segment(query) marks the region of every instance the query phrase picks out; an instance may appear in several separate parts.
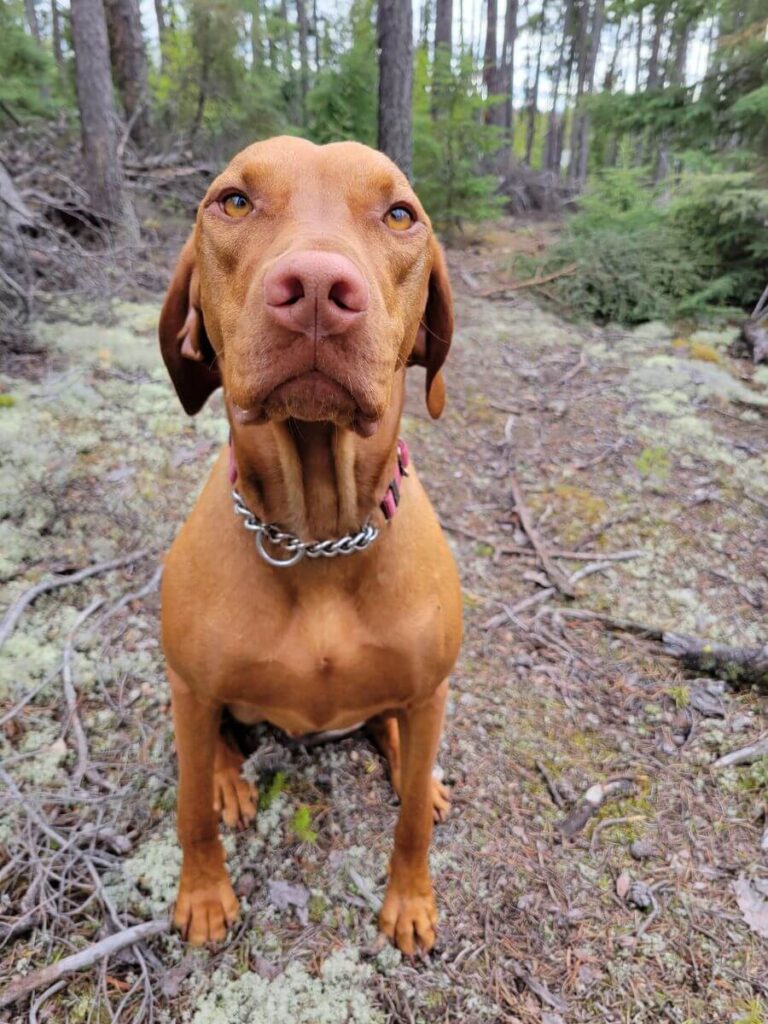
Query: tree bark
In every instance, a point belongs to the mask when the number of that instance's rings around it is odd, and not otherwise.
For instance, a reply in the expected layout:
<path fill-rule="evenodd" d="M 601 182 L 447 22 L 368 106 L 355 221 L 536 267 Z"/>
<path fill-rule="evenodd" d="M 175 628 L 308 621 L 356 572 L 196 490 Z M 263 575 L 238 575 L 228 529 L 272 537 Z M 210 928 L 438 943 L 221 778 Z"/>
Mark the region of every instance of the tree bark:
<path fill-rule="evenodd" d="M 651 50 L 649 61 L 646 88 L 650 90 L 655 88 L 661 84 L 660 79 L 660 50 L 664 27 L 665 13 L 664 7 L 659 2 L 654 9 L 654 30 L 652 39 Z"/>
<path fill-rule="evenodd" d="M 379 86 L 378 147 L 394 161 L 410 179 L 412 172 L 412 25 L 412 13 L 411 0 L 379 0 L 377 26 L 379 57 Z"/>
<path fill-rule="evenodd" d="M 33 38 L 39 43 L 41 42 L 41 33 L 34 0 L 24 0 L 25 15 L 28 27 Z"/>
<path fill-rule="evenodd" d="M 297 17 L 298 25 L 300 69 L 299 78 L 300 113 L 301 125 L 306 126 L 306 101 L 309 88 L 309 61 L 308 38 L 308 20 L 305 0 L 296 0 Z"/>
<path fill-rule="evenodd" d="M 507 0 L 501 55 L 498 55 L 497 30 L 498 13 L 497 0 L 487 0 L 487 23 L 484 56 L 483 79 L 488 95 L 500 97 L 500 101 L 485 110 L 486 123 L 497 126 L 502 132 L 503 144 L 493 159 L 496 171 L 504 175 L 509 169 L 513 136 L 513 108 L 512 103 L 514 52 L 517 26 L 518 0 Z"/>
<path fill-rule="evenodd" d="M 572 22 L 572 14 L 573 0 L 567 0 L 562 29 L 562 34 L 552 87 L 552 101 L 548 121 L 547 133 L 545 143 L 544 168 L 559 174 L 560 168 L 560 144 L 561 126 L 557 111 L 557 106 L 561 81 L 564 68 L 569 26 Z"/>
<path fill-rule="evenodd" d="M 452 0 L 437 0 L 434 45 L 431 108 L 433 120 L 439 115 L 442 105 L 441 90 L 445 83 L 445 77 L 449 75 L 452 49 Z"/>
<path fill-rule="evenodd" d="M 251 0 L 251 31 L 250 33 L 251 45 L 252 67 L 257 70 L 262 68 L 264 64 L 264 36 L 261 15 L 261 6 L 259 0 Z"/>
<path fill-rule="evenodd" d="M 61 14 L 58 8 L 57 0 L 51 0 L 51 17 L 52 47 L 55 60 L 60 73 L 64 68 L 63 44 L 61 25 Z"/>
<path fill-rule="evenodd" d="M 154 8 L 156 17 L 160 50 L 161 66 L 161 70 L 165 70 L 167 63 L 167 41 L 168 25 L 163 0 L 154 0 Z"/>
<path fill-rule="evenodd" d="M 95 212 L 116 227 L 122 226 L 130 220 L 130 210 L 125 199 L 122 169 L 118 156 L 117 117 L 114 102 L 105 14 L 102 0 L 71 0 L 71 23 L 76 65 L 76 82 L 87 186 L 91 203 Z"/>
<path fill-rule="evenodd" d="M 547 0 L 542 0 L 541 21 L 534 78 L 529 99 L 528 124 L 526 138 L 525 163 L 530 167 L 533 146 L 535 135 L 537 107 L 544 39 L 547 27 L 546 18 Z"/>
<path fill-rule="evenodd" d="M 453 10 L 452 0 L 437 0 L 436 7 L 435 32 L 434 43 L 436 57 L 440 47 L 444 47 L 450 54 L 452 50 L 452 32 Z"/>
<path fill-rule="evenodd" d="M 138 0 L 104 0 L 113 74 L 122 101 L 130 136 L 139 145 L 146 144 L 149 132 L 147 65 L 144 44 L 139 4 Z"/>

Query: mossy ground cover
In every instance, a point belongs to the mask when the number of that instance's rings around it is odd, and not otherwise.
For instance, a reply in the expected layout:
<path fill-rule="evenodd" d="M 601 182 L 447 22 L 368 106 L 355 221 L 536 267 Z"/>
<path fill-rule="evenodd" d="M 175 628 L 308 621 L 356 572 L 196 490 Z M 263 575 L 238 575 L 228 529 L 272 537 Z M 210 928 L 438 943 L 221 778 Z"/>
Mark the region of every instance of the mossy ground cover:
<path fill-rule="evenodd" d="M 454 256 L 458 328 L 448 376 L 449 407 L 438 425 L 425 417 L 420 372 L 415 370 L 403 429 L 456 553 L 464 584 L 466 637 L 453 686 L 440 762 L 455 787 L 453 815 L 435 834 L 432 862 L 441 914 L 440 942 L 432 957 L 408 963 L 376 937 L 375 909 L 382 895 L 397 810 L 378 754 L 360 737 L 286 757 L 259 777 L 264 797 L 254 828 L 225 839 L 244 917 L 217 950 L 191 952 L 175 934 L 151 940 L 140 964 L 130 952 L 74 977 L 39 1007 L 39 1021 L 95 1022 L 136 1019 L 152 1002 L 155 1021 L 198 1024 L 394 1022 L 707 1022 L 767 1019 L 768 953 L 741 918 L 731 883 L 741 874 L 765 877 L 765 766 L 713 769 L 717 755 L 753 740 L 766 729 L 766 701 L 754 693 L 725 690 L 717 718 L 701 715 L 690 695 L 698 687 L 649 643 L 557 616 L 555 598 L 488 629 L 501 610 L 541 590 L 541 571 L 513 512 L 508 479 L 510 459 L 547 545 L 581 555 L 557 560 L 566 572 L 601 566 L 576 583 L 575 605 L 733 643 L 763 642 L 768 580 L 764 555 L 768 498 L 767 381 L 728 357 L 726 328 L 691 334 L 660 323 L 635 329 L 575 328 L 520 295 L 508 303 L 482 299 L 476 291 L 493 284 L 496 254 L 486 245 Z M 0 832 L 0 983 L 83 947 L 112 929 L 167 913 L 180 863 L 173 833 L 176 771 L 157 625 L 156 569 L 226 434 L 220 399 L 192 422 L 181 414 L 156 352 L 153 327 L 159 296 L 115 306 L 110 325 L 41 324 L 40 337 L 52 354 L 42 372 L 0 380 L 0 574 L 6 606 L 37 580 L 137 550 L 146 552 L 127 566 L 42 596 L 28 609 L 0 655 L 0 760 L 23 802 L 5 793 Z M 573 839 L 555 826 L 591 785 L 619 776 L 633 779 L 632 793 L 605 805 Z M 76 752 L 62 685 L 62 659 L 67 648 L 95 778 L 72 789 Z M 33 811 L 95 859 L 101 886 L 75 890 L 66 854 L 33 826 Z M 307 905 L 280 907 L 270 895 L 275 881 L 303 887 Z M 625 875 L 653 892 L 652 910 L 642 911 L 621 895 Z M 78 627 L 78 619 L 97 597 L 105 602 Z M 19 1005 L 7 1020 L 25 1020 L 30 1008 Z M 624 562 L 605 558 L 620 550 L 638 553 Z"/>

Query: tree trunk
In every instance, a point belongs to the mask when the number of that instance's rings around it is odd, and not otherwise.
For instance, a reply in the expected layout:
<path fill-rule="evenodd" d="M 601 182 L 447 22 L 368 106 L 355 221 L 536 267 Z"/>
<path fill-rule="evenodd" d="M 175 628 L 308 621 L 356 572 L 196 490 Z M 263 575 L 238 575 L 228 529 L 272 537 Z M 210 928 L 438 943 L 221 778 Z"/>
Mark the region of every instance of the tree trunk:
<path fill-rule="evenodd" d="M 664 25 L 664 17 L 665 11 L 660 3 L 655 7 L 654 16 L 654 31 L 652 39 L 651 52 L 649 61 L 646 88 L 650 90 L 655 88 L 660 85 L 660 63 L 659 58 Z"/>
<path fill-rule="evenodd" d="M 104 4 L 114 78 L 122 101 L 131 138 L 139 145 L 146 145 L 149 129 L 147 66 L 138 0 L 104 0 Z"/>
<path fill-rule="evenodd" d="M 64 68 L 64 61 L 62 40 L 61 19 L 61 14 L 57 5 L 57 0 L 51 0 L 51 17 L 52 47 L 55 60 L 59 71 L 62 72 Z"/>
<path fill-rule="evenodd" d="M 450 55 L 452 48 L 452 32 L 453 10 L 452 0 L 437 0 L 436 7 L 435 30 L 434 44 L 436 57 L 440 47 L 444 47 Z"/>
<path fill-rule="evenodd" d="M 485 110 L 486 123 L 494 125 L 502 129 L 504 144 L 494 158 L 498 172 L 504 173 L 508 170 L 513 134 L 513 118 L 512 99 L 514 52 L 518 7 L 518 0 L 507 0 L 501 57 L 498 56 L 497 33 L 498 11 L 497 0 L 487 0 L 487 23 L 484 56 L 483 79 L 488 95 L 500 97 L 500 101 Z"/>
<path fill-rule="evenodd" d="M 250 35 L 251 43 L 252 67 L 256 70 L 262 69 L 264 62 L 264 44 L 263 29 L 261 17 L 261 6 L 259 0 L 252 0 L 251 5 L 251 31 Z"/>
<path fill-rule="evenodd" d="M 636 94 L 640 92 L 640 86 L 642 62 L 643 28 L 643 10 L 641 6 L 638 12 L 637 38 L 636 43 L 635 90 Z"/>
<path fill-rule="evenodd" d="M 24 5 L 27 24 L 31 34 L 35 40 L 39 43 L 41 42 L 41 33 L 34 0 L 24 0 Z"/>
<path fill-rule="evenodd" d="M 487 12 L 483 72 L 483 81 L 489 98 L 497 93 L 497 86 L 499 73 L 497 47 L 497 29 L 498 15 L 497 0 L 487 0 L 486 8 Z M 485 113 L 486 123 L 498 123 L 495 116 L 496 107 L 488 107 Z"/>
<path fill-rule="evenodd" d="M 511 148 L 514 134 L 513 104 L 514 68 L 514 52 L 517 33 L 517 23 L 519 0 L 507 0 L 501 59 L 501 79 L 500 84 L 505 96 L 503 125 L 508 144 Z"/>
<path fill-rule="evenodd" d="M 71 23 L 76 65 L 76 81 L 87 186 L 91 203 L 95 212 L 116 226 L 124 225 L 130 218 L 130 212 L 125 199 L 122 169 L 118 156 L 117 117 L 114 102 L 105 14 L 102 0 L 71 0 Z"/>
<path fill-rule="evenodd" d="M 167 40 L 168 24 L 167 24 L 163 0 L 154 0 L 154 6 L 156 17 L 160 50 L 161 64 L 161 70 L 165 70 L 167 63 Z"/>
<path fill-rule="evenodd" d="M 605 0 L 595 0 L 593 15 L 590 34 L 585 84 L 587 96 L 592 96 L 594 89 L 594 82 L 596 65 L 604 21 L 605 7 Z M 585 112 L 581 115 L 580 133 L 578 149 L 579 155 L 577 170 L 577 179 L 580 185 L 584 185 L 587 175 L 590 135 L 590 118 L 589 113 Z"/>
<path fill-rule="evenodd" d="M 542 0 L 541 22 L 534 78 L 530 98 L 526 139 L 525 162 L 530 167 L 536 126 L 536 119 L 544 37 L 547 29 L 546 16 L 547 0 Z"/>
<path fill-rule="evenodd" d="M 437 0 L 436 11 L 433 66 L 431 108 L 432 119 L 437 118 L 443 105 L 441 92 L 445 83 L 445 78 L 449 75 L 452 50 L 452 0 Z"/>
<path fill-rule="evenodd" d="M 412 48 L 412 13 L 411 0 L 379 0 L 377 26 L 379 53 L 379 73 L 378 145 L 401 169 L 410 179 L 412 172 Z"/>
<path fill-rule="evenodd" d="M 296 0 L 299 43 L 299 58 L 300 62 L 299 83 L 300 113 L 300 122 L 302 126 L 306 126 L 306 101 L 309 88 L 309 61 L 308 38 L 308 21 L 305 0 Z"/>
<path fill-rule="evenodd" d="M 318 17 L 317 0 L 313 0 L 312 13 L 312 32 L 314 39 L 314 51 L 315 73 L 319 74 L 321 67 L 320 27 Z"/>
<path fill-rule="evenodd" d="M 557 107 L 568 39 L 568 30 L 572 20 L 572 14 L 573 0 L 567 0 L 563 21 L 562 34 L 552 85 L 552 101 L 548 121 L 543 164 L 545 169 L 559 174 L 560 168 L 560 151 L 559 146 L 560 128 Z"/>

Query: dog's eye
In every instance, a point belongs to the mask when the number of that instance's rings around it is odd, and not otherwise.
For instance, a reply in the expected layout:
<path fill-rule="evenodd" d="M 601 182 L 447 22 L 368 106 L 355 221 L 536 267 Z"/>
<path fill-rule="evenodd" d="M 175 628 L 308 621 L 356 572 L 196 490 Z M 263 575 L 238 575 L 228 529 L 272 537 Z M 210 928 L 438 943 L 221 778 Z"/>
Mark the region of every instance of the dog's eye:
<path fill-rule="evenodd" d="M 396 231 L 404 231 L 409 229 L 414 223 L 414 217 L 406 207 L 397 205 L 391 208 L 386 215 L 384 220 L 388 227 Z"/>
<path fill-rule="evenodd" d="M 228 217 L 237 218 L 242 218 L 248 215 L 252 211 L 253 207 L 250 201 L 243 195 L 239 193 L 232 193 L 225 198 L 222 202 L 222 208 Z"/>

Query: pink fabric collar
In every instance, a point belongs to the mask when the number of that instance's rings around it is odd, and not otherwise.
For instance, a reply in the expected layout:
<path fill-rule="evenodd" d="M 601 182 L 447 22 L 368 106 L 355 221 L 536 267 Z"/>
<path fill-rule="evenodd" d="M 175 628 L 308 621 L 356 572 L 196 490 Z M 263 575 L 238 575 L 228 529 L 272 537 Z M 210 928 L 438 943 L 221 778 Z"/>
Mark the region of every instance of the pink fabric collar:
<path fill-rule="evenodd" d="M 400 503 L 402 479 L 408 475 L 407 470 L 410 463 L 409 449 L 404 439 L 398 439 L 395 473 L 379 503 L 379 507 L 385 519 L 389 522 L 394 516 Z M 231 437 L 230 434 L 229 443 L 229 482 L 233 486 L 237 483 L 238 472 L 235 460 Z"/>

